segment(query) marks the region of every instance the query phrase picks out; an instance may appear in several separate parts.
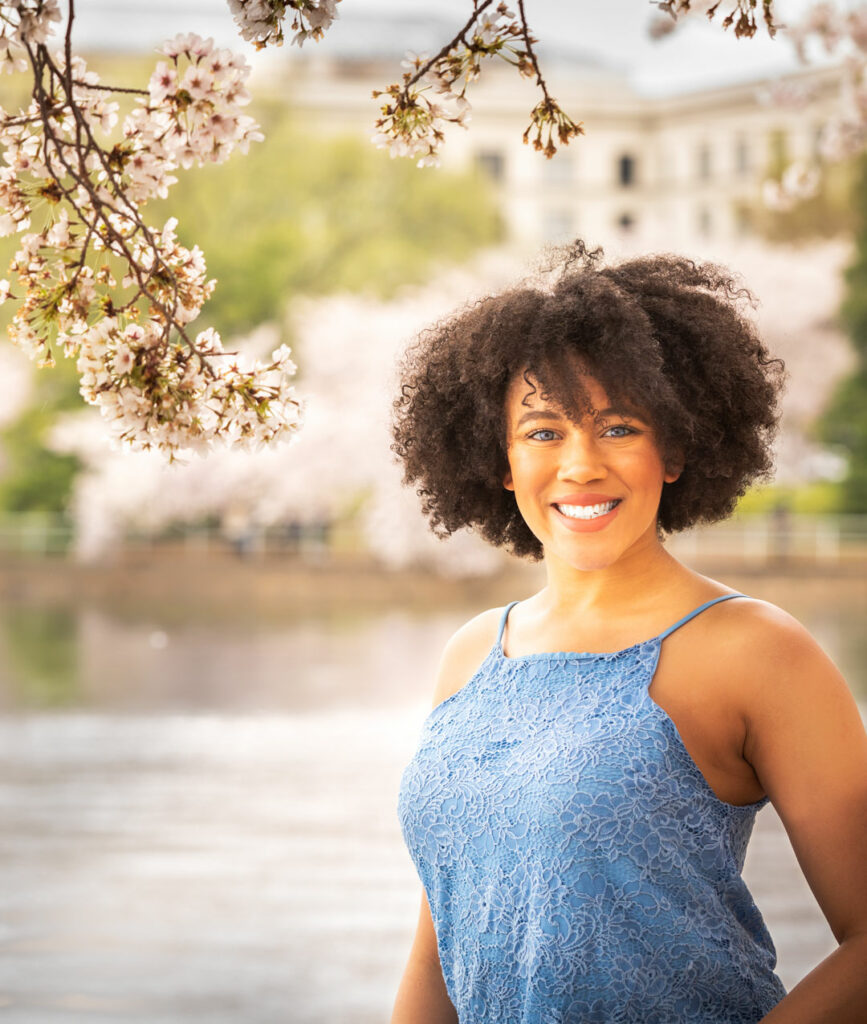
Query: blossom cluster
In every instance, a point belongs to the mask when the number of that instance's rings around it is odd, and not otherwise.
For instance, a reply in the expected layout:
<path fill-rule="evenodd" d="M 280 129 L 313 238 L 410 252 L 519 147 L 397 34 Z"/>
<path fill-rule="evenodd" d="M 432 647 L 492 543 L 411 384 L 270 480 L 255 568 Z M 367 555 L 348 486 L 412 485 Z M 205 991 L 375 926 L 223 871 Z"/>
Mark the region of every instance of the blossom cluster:
<path fill-rule="evenodd" d="M 243 369 L 225 353 L 215 331 L 186 332 L 214 288 L 201 250 L 178 243 L 174 219 L 158 230 L 144 221 L 141 208 L 151 199 L 166 196 L 179 168 L 221 161 L 262 137 L 254 120 L 242 112 L 250 97 L 244 85 L 250 69 L 245 60 L 195 35 L 181 35 L 165 44 L 147 90 L 136 90 L 140 102 L 123 118 L 121 139 L 102 139 L 119 121 L 119 103 L 80 58 L 50 54 L 44 41 L 57 12 L 55 0 L 17 0 L 0 4 L 9 49 L 22 41 L 34 74 L 33 98 L 28 108 L 14 115 L 0 110 L 0 145 L 5 163 L 0 172 L 0 235 L 21 234 L 20 245 L 10 265 L 10 281 L 0 281 L 0 301 L 20 300 L 9 328 L 9 337 L 42 366 L 52 366 L 56 350 L 77 361 L 83 398 L 102 409 L 118 436 L 135 448 L 202 449 L 218 439 L 246 447 L 276 439 L 298 428 L 299 406 L 288 383 L 295 370 L 286 349 L 276 351 L 270 362 Z"/>
<path fill-rule="evenodd" d="M 830 160 L 841 160 L 861 152 L 867 142 L 867 7 L 861 5 L 846 10 L 827 0 L 823 0 L 810 7 L 800 21 L 789 28 L 787 33 L 803 63 L 808 63 L 810 58 L 810 41 L 817 41 L 825 53 L 839 55 L 843 59 L 836 115 L 824 127 L 820 141 L 820 151 L 823 158 Z"/>
<path fill-rule="evenodd" d="M 98 406 L 114 437 L 142 448 L 185 449 L 206 452 L 216 438 L 251 451 L 299 426 L 299 407 L 288 381 L 295 371 L 287 345 L 274 350 L 270 362 L 257 361 L 244 370 L 224 351 L 218 334 L 211 328 L 197 334 L 192 350 L 178 341 L 163 345 L 163 325 L 155 319 L 123 326 L 115 316 L 105 316 L 83 336 L 78 347 L 77 367 L 81 375 L 83 394 L 91 404 Z"/>
<path fill-rule="evenodd" d="M 761 9 L 762 17 L 766 30 L 772 38 L 780 27 L 774 23 L 774 0 L 729 0 L 728 9 L 722 20 L 723 30 L 733 26 L 735 36 L 752 38 L 758 30 L 757 8 Z M 700 13 L 713 20 L 723 4 L 723 0 L 652 0 L 660 11 L 670 16 L 669 28 L 678 18 L 692 14 Z M 651 29 L 653 35 L 658 37 L 667 34 L 663 23 L 654 23 Z"/>
<path fill-rule="evenodd" d="M 5 0 L 0 6 L 0 49 L 3 53 L 0 66 L 4 70 L 26 70 L 27 64 L 17 47 L 25 45 L 34 46 L 44 44 L 51 33 L 54 22 L 60 22 L 62 18 L 58 0 Z"/>
<path fill-rule="evenodd" d="M 284 40 L 283 23 L 291 10 L 291 27 L 294 33 L 292 41 L 300 46 L 308 39 L 319 40 L 337 17 L 337 4 L 341 0 L 228 0 L 230 10 L 244 39 L 253 43 L 259 49 L 269 44 L 282 45 Z"/>
<path fill-rule="evenodd" d="M 544 97 L 533 110 L 523 139 L 550 158 L 557 151 L 557 144 L 568 144 L 571 138 L 583 133 L 583 127 L 571 120 L 548 93 L 533 48 L 534 42 L 522 13 L 517 17 L 504 1 L 493 7 L 493 0 L 475 0 L 471 17 L 454 39 L 432 58 L 411 55 L 402 63 L 407 69 L 401 82 L 373 92 L 374 98 L 385 97 L 373 140 L 378 146 L 389 149 L 391 155 L 417 158 L 418 166 L 436 166 L 439 162 L 439 151 L 447 123 L 466 127 L 472 110 L 466 94 L 468 84 L 480 78 L 483 60 L 496 56 L 514 66 L 522 76 L 535 77 Z"/>

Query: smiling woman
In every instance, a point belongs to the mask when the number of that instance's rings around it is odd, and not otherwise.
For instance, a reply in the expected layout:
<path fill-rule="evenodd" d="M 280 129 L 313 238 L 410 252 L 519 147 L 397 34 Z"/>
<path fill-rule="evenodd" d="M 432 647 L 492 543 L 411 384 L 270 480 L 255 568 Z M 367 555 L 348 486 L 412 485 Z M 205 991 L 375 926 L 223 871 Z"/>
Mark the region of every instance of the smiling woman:
<path fill-rule="evenodd" d="M 867 991 L 867 739 L 855 704 L 835 667 L 801 626 L 776 607 L 747 597 L 678 563 L 664 547 L 665 533 L 726 516 L 752 480 L 768 472 L 782 367 L 766 350 L 737 305 L 746 296 L 723 269 L 663 255 L 603 268 L 579 246 L 564 255 L 564 269 L 551 288 L 526 284 L 470 307 L 425 333 L 406 358 L 396 411 L 395 448 L 440 534 L 472 526 L 491 542 L 544 561 L 548 583 L 537 595 L 478 615 L 456 633 L 444 651 L 431 712 L 402 780 L 399 810 L 404 835 L 424 886 L 418 929 L 395 1006 L 393 1024 L 458 1020 L 462 1024 L 721 1024 L 861 1022 Z M 772 800 L 816 896 L 841 946 L 787 995 L 776 974 L 774 945 L 740 873 L 755 815 Z"/>
<path fill-rule="evenodd" d="M 783 364 L 773 360 L 738 306 L 750 296 L 725 269 L 674 256 L 633 259 L 618 266 L 598 268 L 581 245 L 564 258 L 568 269 L 549 291 L 528 284 L 488 298 L 425 331 L 406 356 L 401 397 L 396 401 L 395 450 L 404 462 L 406 482 L 418 485 L 434 530 L 445 535 L 469 525 L 494 544 L 508 546 L 515 554 L 541 558 L 543 547 L 502 485 L 508 468 L 507 407 L 510 396 L 525 385 L 522 400 L 535 395 L 575 423 L 588 413 L 599 416 L 587 387 L 591 379 L 606 393 L 605 405 L 647 417 L 665 463 L 683 465 L 680 476 L 662 489 L 658 515 L 660 529 L 666 533 L 726 517 L 754 479 L 769 474 Z"/>

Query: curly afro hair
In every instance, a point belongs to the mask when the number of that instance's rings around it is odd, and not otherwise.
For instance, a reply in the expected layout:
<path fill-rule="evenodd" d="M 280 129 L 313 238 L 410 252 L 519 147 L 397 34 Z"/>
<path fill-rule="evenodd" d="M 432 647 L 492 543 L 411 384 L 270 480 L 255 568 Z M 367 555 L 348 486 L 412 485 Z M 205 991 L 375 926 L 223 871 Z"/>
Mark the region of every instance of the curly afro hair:
<path fill-rule="evenodd" d="M 502 486 L 508 468 L 505 402 L 510 384 L 521 375 L 576 422 L 593 410 L 581 379 L 588 374 L 598 380 L 611 399 L 638 408 L 650 420 L 664 459 L 684 465 L 678 480 L 664 484 L 657 521 L 663 534 L 727 517 L 752 481 L 769 475 L 772 467 L 771 446 L 778 420 L 777 404 L 784 376 L 783 362 L 771 358 L 739 306 L 751 297 L 725 268 L 672 255 L 654 255 L 605 266 L 579 242 L 558 257 L 561 269 L 550 284 L 528 282 L 480 301 L 425 330 L 407 352 L 401 366 L 401 392 L 394 404 L 394 450 L 403 461 L 405 483 L 415 485 L 434 532 L 444 537 L 463 527 L 473 528 L 493 544 L 508 546 L 515 554 L 540 559 L 543 549 L 520 515 L 513 493 Z"/>

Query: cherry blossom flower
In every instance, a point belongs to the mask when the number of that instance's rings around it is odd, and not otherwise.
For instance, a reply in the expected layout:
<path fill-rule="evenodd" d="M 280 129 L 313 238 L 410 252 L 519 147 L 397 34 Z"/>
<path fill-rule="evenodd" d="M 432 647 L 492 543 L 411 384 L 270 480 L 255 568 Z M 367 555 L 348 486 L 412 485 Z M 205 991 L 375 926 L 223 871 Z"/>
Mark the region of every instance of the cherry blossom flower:
<path fill-rule="evenodd" d="M 283 23 L 291 10 L 291 27 L 295 33 L 291 41 L 301 46 L 308 38 L 319 40 L 337 17 L 337 4 L 341 0 L 228 0 L 230 10 L 240 29 L 243 38 L 261 48 L 268 44 L 282 45 L 284 40 Z"/>
<path fill-rule="evenodd" d="M 16 41 L 34 46 L 44 44 L 53 30 L 52 22 L 61 22 L 62 18 L 59 6 L 58 0 L 16 0 L 10 6 L 17 10 L 19 19 L 17 28 L 14 32 L 12 38 Z"/>

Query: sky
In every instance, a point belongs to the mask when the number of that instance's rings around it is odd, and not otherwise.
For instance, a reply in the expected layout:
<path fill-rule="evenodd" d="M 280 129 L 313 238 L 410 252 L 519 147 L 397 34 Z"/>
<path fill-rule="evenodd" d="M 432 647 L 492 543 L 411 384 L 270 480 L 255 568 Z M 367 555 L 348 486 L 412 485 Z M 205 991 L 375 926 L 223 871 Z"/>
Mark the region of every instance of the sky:
<path fill-rule="evenodd" d="M 585 55 L 623 70 L 641 92 L 663 94 L 767 77 L 797 67 L 789 44 L 780 37 L 772 41 L 763 30 L 753 40 L 737 38 L 701 17 L 689 18 L 675 34 L 658 43 L 649 39 L 646 26 L 656 11 L 648 0 L 526 0 L 527 15 L 544 55 L 545 48 Z M 192 31 L 216 37 L 218 43 L 244 49 L 224 0 L 77 0 L 75 40 L 82 49 L 97 46 L 148 50 L 177 31 Z M 339 20 L 319 45 L 323 51 L 339 52 L 358 39 L 361 19 L 394 15 L 440 18 L 457 25 L 468 16 L 469 0 L 436 0 L 435 4 L 415 0 L 341 0 Z M 777 0 L 778 20 L 785 22 L 807 6 L 809 0 Z M 399 31 L 394 32 L 395 47 L 405 50 Z M 286 49 L 287 60 L 297 55 L 295 47 Z"/>

